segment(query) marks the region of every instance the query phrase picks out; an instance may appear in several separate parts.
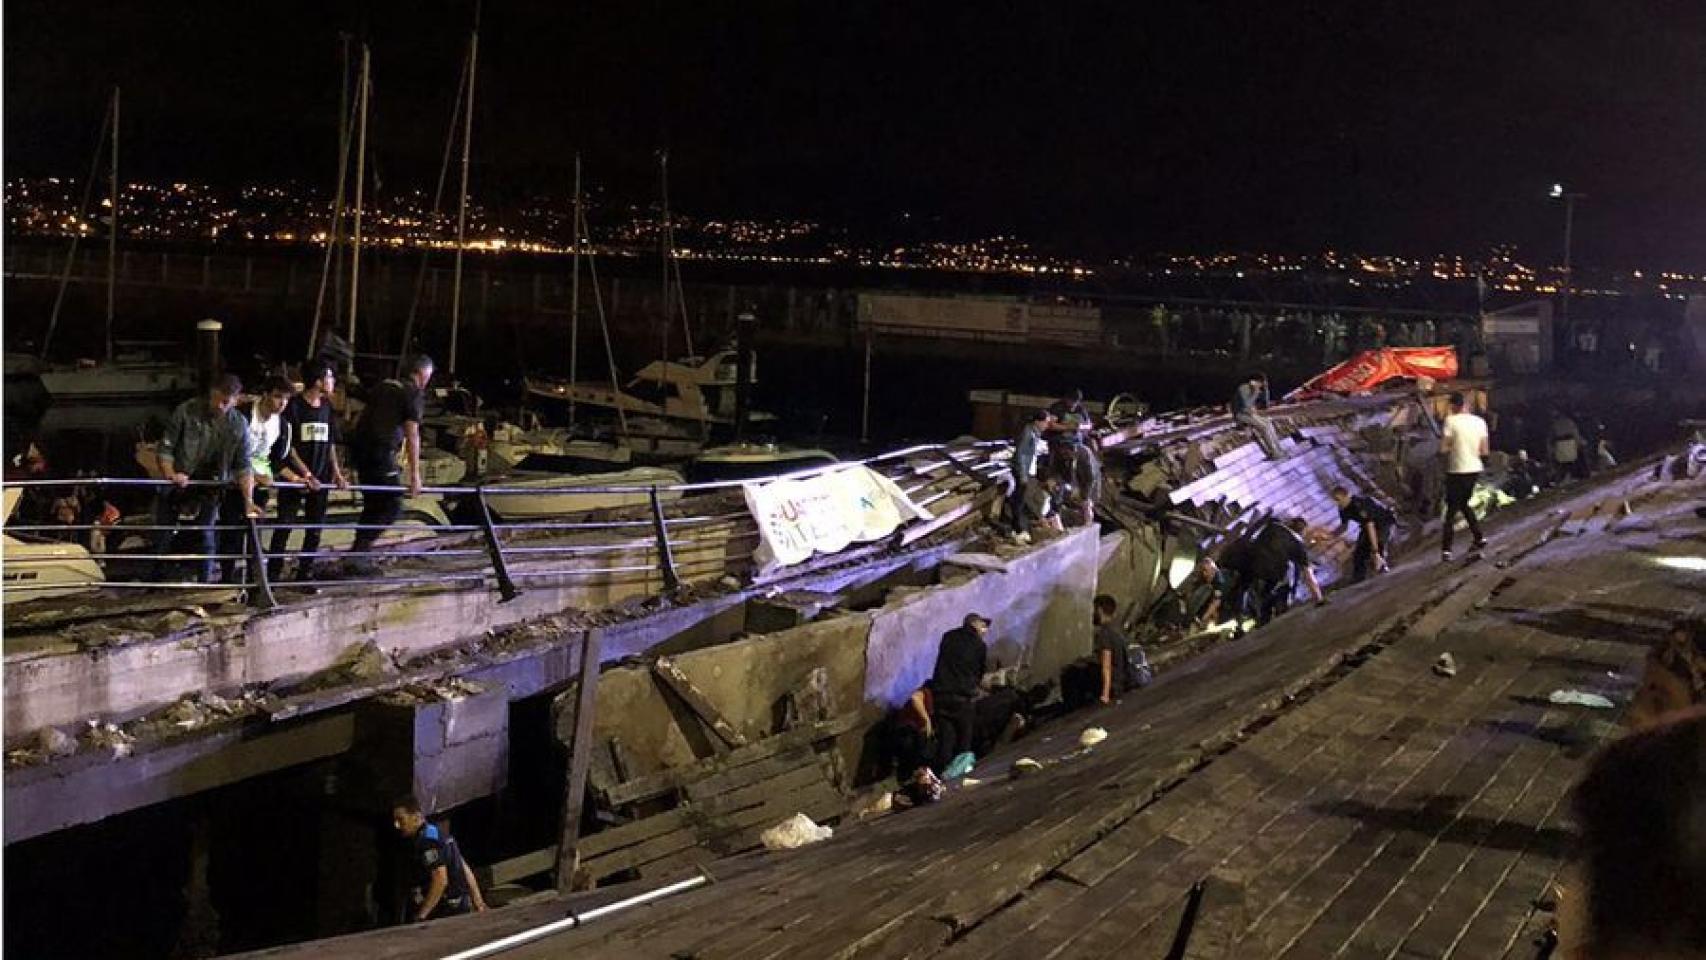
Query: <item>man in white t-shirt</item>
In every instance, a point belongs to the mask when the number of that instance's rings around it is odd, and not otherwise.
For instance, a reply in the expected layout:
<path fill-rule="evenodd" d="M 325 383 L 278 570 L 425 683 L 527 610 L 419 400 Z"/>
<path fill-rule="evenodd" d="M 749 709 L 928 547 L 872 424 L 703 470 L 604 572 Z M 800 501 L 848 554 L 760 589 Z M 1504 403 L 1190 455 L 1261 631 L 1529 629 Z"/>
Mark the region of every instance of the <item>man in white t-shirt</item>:
<path fill-rule="evenodd" d="M 1477 482 L 1484 468 L 1482 458 L 1489 453 L 1488 426 L 1482 417 L 1467 411 L 1463 393 L 1453 393 L 1450 398 L 1452 413 L 1445 419 L 1440 451 L 1445 471 L 1444 491 L 1445 513 L 1442 535 L 1442 560 L 1452 560 L 1452 544 L 1457 515 L 1462 513 L 1474 538 L 1473 549 L 1477 551 L 1487 545 L 1478 521 L 1469 504 Z"/>

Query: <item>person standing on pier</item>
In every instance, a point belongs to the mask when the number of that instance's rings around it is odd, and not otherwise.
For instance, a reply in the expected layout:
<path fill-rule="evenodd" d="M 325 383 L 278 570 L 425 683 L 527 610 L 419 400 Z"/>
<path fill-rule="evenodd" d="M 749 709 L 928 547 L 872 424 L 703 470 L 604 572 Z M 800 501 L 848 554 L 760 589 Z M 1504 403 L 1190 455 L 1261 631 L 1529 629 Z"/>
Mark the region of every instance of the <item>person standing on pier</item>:
<path fill-rule="evenodd" d="M 401 487 L 398 458 L 400 448 L 407 450 L 407 496 L 417 496 L 422 488 L 420 423 L 424 415 L 424 391 L 434 372 L 433 360 L 424 355 L 413 356 L 405 366 L 406 376 L 404 380 L 386 379 L 374 389 L 351 436 L 351 454 L 361 484 L 391 488 Z M 382 532 L 399 519 L 403 495 L 394 489 L 363 491 L 363 504 L 351 552 L 356 555 L 352 567 L 357 573 L 369 573 L 376 569 L 370 558 L 360 555 L 370 551 Z"/>
<path fill-rule="evenodd" d="M 282 466 L 289 452 L 291 437 L 280 416 L 294 394 L 293 384 L 281 377 L 273 376 L 264 381 L 261 392 L 247 408 L 238 411 L 245 427 L 245 452 L 254 481 L 253 502 L 261 511 L 267 506 L 276 464 Z M 236 555 L 249 553 L 245 531 L 231 525 L 244 509 L 238 491 L 227 489 L 221 509 L 225 528 L 219 534 L 219 552 L 225 557 L 221 560 L 222 580 L 228 584 L 236 584 Z"/>
<path fill-rule="evenodd" d="M 1016 539 L 1023 544 L 1031 541 L 1030 527 L 1037 518 L 1029 508 L 1027 497 L 1031 487 L 1039 482 L 1039 470 L 1046 444 L 1045 435 L 1051 420 L 1050 411 L 1039 409 L 1031 414 L 1016 439 L 1011 463 L 1014 485 L 1009 502 L 1009 508 Z"/>
<path fill-rule="evenodd" d="M 191 486 L 192 481 L 237 484 L 236 506 L 247 515 L 259 514 L 253 502 L 253 478 L 245 447 L 246 425 L 233 406 L 243 387 L 235 375 L 227 374 L 216 379 L 205 395 L 182 402 L 174 411 L 155 451 L 160 472 L 173 485 L 158 496 L 155 509 L 154 552 L 158 555 L 170 554 L 176 528 L 185 521 L 198 530 L 201 555 L 199 578 L 203 583 L 214 583 L 218 567 L 214 558 L 217 546 L 215 525 L 220 519 L 221 492 L 216 489 Z M 241 525 L 245 519 L 242 515 L 224 518 L 227 523 Z"/>
<path fill-rule="evenodd" d="M 1268 459 L 1277 460 L 1284 458 L 1284 451 L 1279 437 L 1271 421 L 1262 412 L 1270 403 L 1268 383 L 1264 373 L 1254 373 L 1238 386 L 1231 405 L 1234 422 L 1251 428 Z"/>
<path fill-rule="evenodd" d="M 1480 551 L 1486 544 L 1478 519 L 1470 505 L 1470 500 L 1484 467 L 1482 458 L 1489 454 L 1489 430 L 1484 419 L 1468 410 L 1463 393 L 1455 392 L 1450 396 L 1451 414 L 1445 419 L 1439 452 L 1444 461 L 1445 475 L 1444 491 L 1445 513 L 1442 531 L 1442 560 L 1450 562 L 1457 515 L 1462 514 L 1473 536 L 1473 551 Z"/>
<path fill-rule="evenodd" d="M 1346 487 L 1338 486 L 1330 493 L 1340 512 L 1340 526 L 1338 532 L 1342 535 L 1353 521 L 1359 525 L 1359 534 L 1353 560 L 1352 582 L 1363 582 L 1372 572 L 1385 572 L 1388 568 L 1388 546 L 1396 521 L 1395 511 L 1375 498 L 1365 494 L 1352 495 Z"/>
<path fill-rule="evenodd" d="M 981 690 L 988 657 L 985 639 L 992 621 L 973 612 L 965 617 L 961 626 L 948 632 L 942 637 L 931 683 L 934 713 L 934 728 L 938 745 L 936 769 L 943 772 L 951 766 L 963 766 L 965 762 L 955 763 L 961 756 L 971 751 L 976 713 L 975 701 Z"/>
<path fill-rule="evenodd" d="M 292 524 L 301 516 L 307 525 L 303 532 L 301 556 L 296 563 L 295 578 L 299 581 L 312 581 L 329 499 L 328 485 L 347 490 L 348 482 L 338 458 L 337 446 L 341 441 L 336 413 L 330 399 L 335 389 L 335 368 L 325 360 L 314 360 L 304 368 L 304 391 L 291 399 L 282 416 L 291 441 L 286 464 L 281 465 L 280 475 L 289 482 L 302 484 L 306 489 L 281 489 L 278 500 L 278 524 L 274 529 L 269 550 L 269 577 L 276 581 L 281 577 Z"/>

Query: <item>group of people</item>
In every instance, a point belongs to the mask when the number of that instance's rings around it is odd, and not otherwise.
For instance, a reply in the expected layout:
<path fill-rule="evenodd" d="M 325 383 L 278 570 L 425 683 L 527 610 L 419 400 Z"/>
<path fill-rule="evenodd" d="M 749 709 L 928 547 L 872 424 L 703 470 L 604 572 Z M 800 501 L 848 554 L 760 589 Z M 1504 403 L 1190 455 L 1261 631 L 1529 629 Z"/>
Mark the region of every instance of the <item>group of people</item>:
<path fill-rule="evenodd" d="M 1085 405 L 1082 391 L 1075 389 L 1049 407 L 1031 412 L 1015 440 L 1011 466 L 1012 482 L 1008 500 L 1008 521 L 1018 542 L 1029 543 L 1037 528 L 1056 530 L 1092 522 L 1101 484 L 1101 463 L 1089 436 L 1094 423 Z"/>
<path fill-rule="evenodd" d="M 289 538 L 301 519 L 303 544 L 293 572 L 297 581 L 311 582 L 321 575 L 317 559 L 332 489 L 349 489 L 350 481 L 338 449 L 345 441 L 333 402 L 337 374 L 330 361 L 315 359 L 304 366 L 302 390 L 281 376 L 268 377 L 257 394 L 239 406 L 243 385 L 234 374 L 218 376 L 203 395 L 186 401 L 174 410 L 155 451 L 160 474 L 172 484 L 156 498 L 154 555 L 169 556 L 177 533 L 194 530 L 201 559 L 196 578 L 203 582 L 237 583 L 238 556 L 258 560 L 260 541 L 243 528 L 261 519 L 277 490 L 277 516 L 266 552 L 269 579 L 283 579 Z M 380 535 L 400 517 L 404 489 L 412 497 L 421 491 L 421 425 L 425 389 L 435 369 L 429 357 L 417 356 L 405 364 L 405 378 L 384 380 L 369 392 L 365 405 L 347 439 L 351 463 L 364 488 L 348 569 L 358 575 L 374 569 L 368 555 Z M 406 480 L 398 456 L 406 452 Z"/>

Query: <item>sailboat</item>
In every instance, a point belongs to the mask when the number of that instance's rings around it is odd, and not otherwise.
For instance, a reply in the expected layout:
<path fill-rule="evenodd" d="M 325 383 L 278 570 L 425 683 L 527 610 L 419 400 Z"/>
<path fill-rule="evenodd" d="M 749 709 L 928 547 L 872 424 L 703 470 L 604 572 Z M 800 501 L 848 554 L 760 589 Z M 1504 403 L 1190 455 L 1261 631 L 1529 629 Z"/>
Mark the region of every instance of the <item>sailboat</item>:
<path fill-rule="evenodd" d="M 196 371 L 184 363 L 159 359 L 138 348 L 146 345 L 131 343 L 125 352 L 115 352 L 114 328 L 115 322 L 117 242 L 121 213 L 118 175 L 121 90 L 115 86 L 101 128 L 78 219 L 85 219 L 104 145 L 111 142 L 108 178 L 110 214 L 107 251 L 104 359 L 83 358 L 70 365 L 46 365 L 38 373 L 44 388 L 55 402 L 127 402 L 143 399 L 168 399 L 194 391 Z M 42 345 L 41 360 L 45 363 L 56 330 L 81 236 L 74 233 Z"/>

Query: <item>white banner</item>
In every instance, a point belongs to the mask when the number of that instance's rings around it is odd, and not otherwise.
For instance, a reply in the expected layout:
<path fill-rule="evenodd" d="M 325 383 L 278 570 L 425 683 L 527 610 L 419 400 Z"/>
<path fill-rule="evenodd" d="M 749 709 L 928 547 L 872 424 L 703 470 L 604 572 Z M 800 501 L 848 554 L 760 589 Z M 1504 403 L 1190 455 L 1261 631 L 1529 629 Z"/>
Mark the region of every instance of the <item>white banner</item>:
<path fill-rule="evenodd" d="M 758 527 L 761 542 L 754 556 L 760 574 L 804 561 L 815 553 L 836 553 L 854 543 L 864 543 L 882 539 L 908 521 L 929 519 L 932 514 L 915 504 L 892 480 L 861 464 L 837 469 L 807 477 L 742 484 L 746 504 Z"/>

